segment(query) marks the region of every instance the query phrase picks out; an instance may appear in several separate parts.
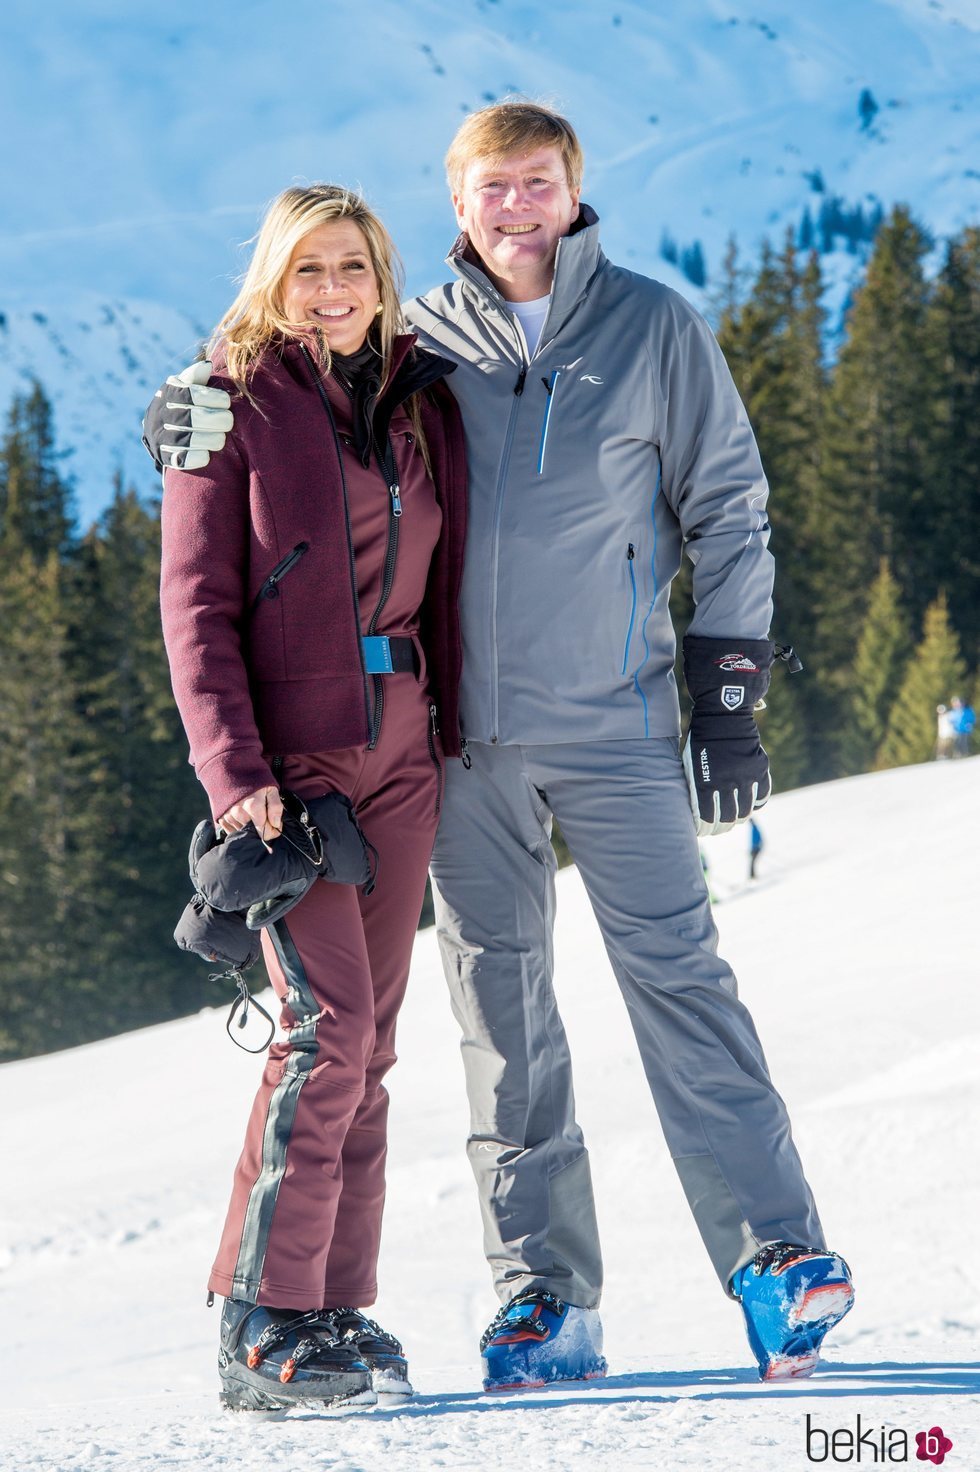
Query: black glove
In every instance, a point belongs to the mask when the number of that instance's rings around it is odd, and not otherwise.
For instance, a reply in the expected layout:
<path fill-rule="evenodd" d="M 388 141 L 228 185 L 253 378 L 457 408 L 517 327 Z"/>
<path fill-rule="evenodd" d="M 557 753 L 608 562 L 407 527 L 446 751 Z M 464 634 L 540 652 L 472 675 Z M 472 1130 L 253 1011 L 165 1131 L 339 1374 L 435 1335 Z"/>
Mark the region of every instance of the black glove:
<path fill-rule="evenodd" d="M 226 435 L 235 425 L 227 391 L 209 386 L 212 364 L 207 359 L 193 363 L 178 375 L 170 376 L 157 392 L 145 411 L 142 442 L 159 470 L 169 468 L 193 470 L 206 467 L 211 454 L 223 450 Z"/>
<path fill-rule="evenodd" d="M 775 646 L 768 640 L 722 640 L 688 635 L 683 644 L 685 676 L 693 707 L 690 728 L 683 755 L 698 836 L 723 833 L 764 805 L 771 792 L 768 758 L 761 744 L 754 714 L 755 705 L 763 700 L 769 684 Z"/>

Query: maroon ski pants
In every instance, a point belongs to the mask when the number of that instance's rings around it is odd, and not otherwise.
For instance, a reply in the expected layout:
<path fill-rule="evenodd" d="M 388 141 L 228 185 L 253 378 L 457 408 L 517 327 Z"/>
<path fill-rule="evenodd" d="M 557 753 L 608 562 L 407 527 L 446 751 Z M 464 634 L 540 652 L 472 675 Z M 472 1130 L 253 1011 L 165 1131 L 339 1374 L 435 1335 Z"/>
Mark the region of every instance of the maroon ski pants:
<path fill-rule="evenodd" d="M 286 1041 L 272 1045 L 251 1113 L 224 1230 L 209 1284 L 213 1292 L 254 1303 L 302 1310 L 374 1303 L 384 1194 L 388 1097 L 381 1081 L 395 1060 L 395 1022 L 404 995 L 442 793 L 442 756 L 431 731 L 426 687 L 409 674 L 385 676 L 382 734 L 375 750 L 351 749 L 285 758 L 283 785 L 307 798 L 338 789 L 352 799 L 365 834 L 380 853 L 376 889 L 368 897 L 352 886 L 319 881 L 282 920 L 262 933 L 264 956 L 281 1008 Z"/>

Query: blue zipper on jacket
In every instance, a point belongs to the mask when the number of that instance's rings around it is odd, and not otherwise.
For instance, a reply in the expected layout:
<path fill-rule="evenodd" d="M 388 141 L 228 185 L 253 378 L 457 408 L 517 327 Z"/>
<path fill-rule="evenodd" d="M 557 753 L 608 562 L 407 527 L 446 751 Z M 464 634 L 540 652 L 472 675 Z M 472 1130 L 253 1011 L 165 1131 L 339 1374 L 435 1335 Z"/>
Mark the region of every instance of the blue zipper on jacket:
<path fill-rule="evenodd" d="M 561 369 L 554 369 L 549 380 L 545 382 L 548 397 L 543 420 L 537 469 L 539 476 L 543 473 L 550 419 L 555 399 L 557 383 L 561 375 Z"/>
<path fill-rule="evenodd" d="M 631 586 L 631 611 L 624 649 L 622 669 L 621 673 L 625 676 L 627 669 L 628 655 L 634 627 L 637 602 L 637 591 L 634 567 L 635 552 L 634 545 L 631 541 L 627 549 L 627 557 L 629 574 Z"/>

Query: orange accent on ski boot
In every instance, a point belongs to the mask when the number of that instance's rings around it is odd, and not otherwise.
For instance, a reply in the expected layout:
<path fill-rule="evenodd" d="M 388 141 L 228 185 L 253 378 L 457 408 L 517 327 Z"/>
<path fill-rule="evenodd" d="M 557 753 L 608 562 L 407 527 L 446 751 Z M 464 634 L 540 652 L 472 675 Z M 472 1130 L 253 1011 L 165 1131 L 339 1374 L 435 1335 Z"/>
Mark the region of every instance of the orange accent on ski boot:
<path fill-rule="evenodd" d="M 295 1360 L 291 1357 L 285 1361 L 279 1376 L 281 1383 L 288 1383 L 293 1377 L 295 1370 Z"/>

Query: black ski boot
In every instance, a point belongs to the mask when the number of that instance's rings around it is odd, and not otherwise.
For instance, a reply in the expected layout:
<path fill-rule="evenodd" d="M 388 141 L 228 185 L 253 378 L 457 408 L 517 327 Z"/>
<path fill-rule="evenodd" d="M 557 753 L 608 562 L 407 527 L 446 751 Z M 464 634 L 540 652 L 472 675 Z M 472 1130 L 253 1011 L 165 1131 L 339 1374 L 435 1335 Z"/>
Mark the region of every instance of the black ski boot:
<path fill-rule="evenodd" d="M 355 1307 L 342 1307 L 324 1312 L 337 1338 L 357 1351 L 359 1357 L 371 1370 L 373 1390 L 377 1395 L 408 1397 L 414 1393 L 408 1378 L 408 1367 L 400 1342 Z"/>
<path fill-rule="evenodd" d="M 223 1406 L 236 1411 L 277 1412 L 298 1405 L 327 1408 L 375 1404 L 377 1398 L 372 1388 L 372 1373 L 352 1343 L 341 1342 L 324 1311 L 277 1310 L 227 1298 L 222 1312 L 219 1349 L 220 1399 Z"/>

